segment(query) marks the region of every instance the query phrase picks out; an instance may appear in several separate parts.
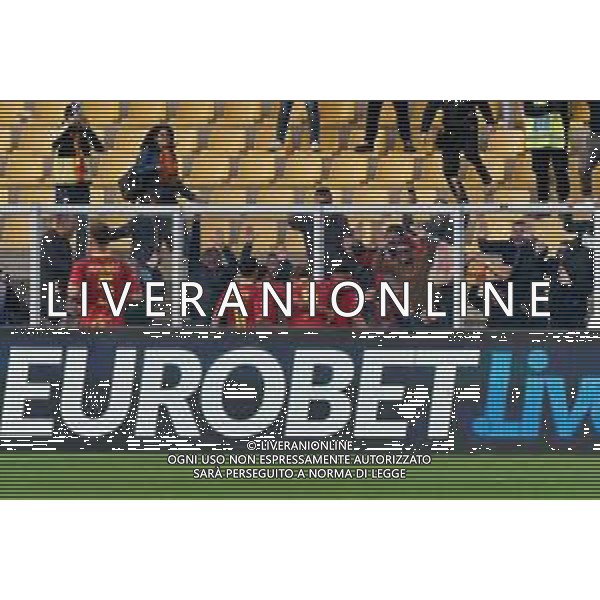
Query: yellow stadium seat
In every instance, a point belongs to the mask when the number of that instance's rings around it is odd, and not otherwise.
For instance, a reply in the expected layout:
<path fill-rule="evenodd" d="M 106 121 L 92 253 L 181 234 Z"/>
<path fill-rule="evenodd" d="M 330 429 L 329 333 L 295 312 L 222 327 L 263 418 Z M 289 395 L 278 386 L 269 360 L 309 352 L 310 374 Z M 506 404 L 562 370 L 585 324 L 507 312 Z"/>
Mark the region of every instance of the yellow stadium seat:
<path fill-rule="evenodd" d="M 263 114 L 263 103 L 258 101 L 251 102 L 243 101 L 224 101 L 221 107 L 223 118 L 226 122 L 224 125 L 234 124 L 243 127 L 260 120 Z"/>
<path fill-rule="evenodd" d="M 234 246 L 240 248 L 248 240 L 252 241 L 252 249 L 254 255 L 263 255 L 278 248 L 278 245 L 282 243 L 284 239 L 284 229 L 287 228 L 287 220 L 284 216 L 273 213 L 262 213 L 259 215 L 243 215 L 234 221 Z"/>
<path fill-rule="evenodd" d="M 322 155 L 331 155 L 336 154 L 345 149 L 344 142 L 348 140 L 348 131 L 339 128 L 337 129 L 330 129 L 326 128 L 325 130 L 321 130 L 320 139 L 320 150 Z"/>
<path fill-rule="evenodd" d="M 423 113 L 427 104 L 427 101 L 411 101 L 409 104 L 409 117 L 411 125 L 411 130 L 413 135 L 421 131 L 421 126 Z"/>
<path fill-rule="evenodd" d="M 10 151 L 14 148 L 16 144 L 17 136 L 16 132 L 11 128 L 4 128 L 0 127 L 0 153 L 5 153 Z"/>
<path fill-rule="evenodd" d="M 244 188 L 231 186 L 227 181 L 209 184 L 209 187 L 195 187 L 190 184 L 192 175 L 190 174 L 185 180 L 196 194 L 200 203 L 205 202 L 212 207 L 216 207 L 220 204 L 226 205 L 233 204 L 247 204 L 249 191 Z M 198 204 L 198 212 L 202 214 L 202 204 Z M 193 202 L 187 204 L 188 207 L 193 208 L 195 203 Z"/>
<path fill-rule="evenodd" d="M 38 122 L 46 124 L 51 123 L 56 123 L 60 126 L 64 119 L 64 111 L 69 102 L 45 101 L 37 101 L 32 103 L 33 112 L 32 119 L 34 122 Z"/>
<path fill-rule="evenodd" d="M 82 104 L 84 111 L 93 127 L 102 127 L 119 121 L 122 115 L 123 106 L 121 102 L 113 101 L 84 101 Z"/>
<path fill-rule="evenodd" d="M 3 129 L 9 127 L 15 126 L 26 113 L 25 102 L 0 102 L 0 124 Z"/>
<path fill-rule="evenodd" d="M 215 116 L 215 111 L 214 102 L 200 101 L 181 101 L 175 102 L 172 110 L 170 120 L 175 123 L 180 123 L 184 126 L 189 127 L 195 127 L 205 124 L 214 120 Z"/>
<path fill-rule="evenodd" d="M 14 151 L 8 155 L 3 175 L 7 179 L 16 184 L 25 185 L 39 183 L 48 175 L 52 157 L 50 153 L 46 155 L 38 153 Z"/>
<path fill-rule="evenodd" d="M 192 167 L 186 181 L 192 190 L 203 189 L 209 187 L 221 185 L 225 183 L 229 178 L 231 168 L 229 156 L 204 156 L 200 155 L 193 160 Z"/>
<path fill-rule="evenodd" d="M 494 204 L 506 207 L 513 207 L 519 204 L 528 204 L 534 201 L 534 190 L 533 186 L 529 187 L 521 186 L 517 186 L 514 184 L 505 183 L 507 184 L 501 184 L 494 192 Z"/>
<path fill-rule="evenodd" d="M 207 152 L 217 154 L 235 154 L 241 152 L 246 149 L 248 143 L 247 139 L 248 135 L 247 130 L 243 128 L 233 128 L 227 127 L 225 128 L 214 125 L 210 130 L 207 137 L 208 145 Z"/>
<path fill-rule="evenodd" d="M 237 167 L 233 176 L 235 182 L 243 185 L 254 186 L 258 187 L 268 185 L 274 181 L 275 177 L 275 155 L 267 153 L 252 153 L 254 154 L 242 155 L 237 163 Z"/>
<path fill-rule="evenodd" d="M 255 204 L 260 205 L 293 205 L 302 203 L 307 194 L 310 199 L 314 193 L 314 189 L 302 190 L 295 189 L 288 186 L 278 184 L 261 188 L 257 192 L 255 198 Z"/>
<path fill-rule="evenodd" d="M 571 117 L 573 121 L 587 121 L 589 118 L 589 107 L 586 101 L 575 101 L 571 103 Z"/>
<path fill-rule="evenodd" d="M 283 185 L 288 185 L 294 187 L 308 187 L 317 185 L 322 180 L 323 168 L 323 159 L 316 153 L 308 154 L 294 153 L 284 159 L 283 176 L 277 181 Z"/>
<path fill-rule="evenodd" d="M 355 103 L 340 101 L 321 101 L 319 105 L 322 129 L 326 130 L 330 128 L 338 128 L 346 126 L 351 123 L 356 121 L 357 117 L 357 111 Z"/>
<path fill-rule="evenodd" d="M 371 157 L 359 154 L 345 154 L 332 159 L 327 170 L 326 168 L 325 182 L 330 188 L 351 187 L 363 184 L 367 181 L 370 161 Z"/>
<path fill-rule="evenodd" d="M 3 185 L 0 185 L 0 205 L 6 205 L 10 203 L 11 201 L 10 195 L 10 191 L 8 187 Z"/>
<path fill-rule="evenodd" d="M 495 153 L 486 153 L 481 155 L 483 163 L 487 168 L 494 182 L 498 183 L 504 179 L 505 173 L 505 169 L 507 162 L 507 158 L 503 155 Z M 467 170 L 471 174 L 476 177 L 477 177 L 473 166 L 465 160 L 463 170 Z M 481 183 L 479 178 L 477 182 Z"/>
<path fill-rule="evenodd" d="M 249 141 L 252 150 L 259 151 L 267 151 L 270 147 L 276 137 L 276 123 L 269 121 L 253 128 L 248 131 Z"/>
<path fill-rule="evenodd" d="M 270 212 L 257 214 L 241 213 L 238 228 L 249 227 L 252 231 L 252 235 L 255 239 L 252 250 L 261 255 L 272 251 L 287 252 L 290 247 L 294 247 L 294 243 L 288 243 L 288 220 L 290 215 L 281 213 Z M 252 204 L 258 206 L 303 204 L 306 197 L 310 203 L 315 189 L 300 190 L 280 185 L 276 185 L 258 189 L 252 196 Z"/>
<path fill-rule="evenodd" d="M 505 159 L 510 159 L 525 152 L 525 135 L 523 130 L 515 129 L 497 129 L 488 137 L 486 151 L 492 154 L 496 154 Z"/>
<path fill-rule="evenodd" d="M 361 123 L 359 126 L 355 126 L 349 130 L 344 134 L 344 150 L 348 152 L 354 152 L 355 147 L 363 143 L 364 141 L 364 124 Z M 376 143 L 376 148 L 377 148 L 384 136 L 378 136 Z"/>
<path fill-rule="evenodd" d="M 373 181 L 379 185 L 392 186 L 400 186 L 414 179 L 415 156 L 411 154 L 395 154 L 382 157 L 376 158 L 376 173 Z"/>
<path fill-rule="evenodd" d="M 437 154 L 418 159 L 415 171 L 415 187 L 418 200 L 425 203 L 434 203 L 440 200 L 447 200 L 451 197 L 447 184 L 443 176 L 442 168 L 441 155 Z"/>
<path fill-rule="evenodd" d="M 521 159 L 511 162 L 510 167 L 510 175 L 507 179 L 507 183 L 510 184 L 516 194 L 519 189 L 532 189 L 535 185 L 535 178 L 532 170 L 530 157 L 528 155 L 524 155 Z"/>
<path fill-rule="evenodd" d="M 58 129 L 53 130 L 44 127 L 34 126 L 30 123 L 23 127 L 17 139 L 18 146 L 18 150 L 22 152 L 26 152 L 48 154 L 52 154 L 52 143 L 55 137 L 61 131 Z"/>
<path fill-rule="evenodd" d="M 376 181 L 374 181 L 364 185 L 352 188 L 352 194 L 351 198 L 353 204 L 367 205 L 372 204 L 386 204 L 390 202 L 392 194 L 395 197 L 399 196 L 387 186 L 383 186 Z M 403 198 L 408 201 L 406 193 Z M 341 201 L 344 199 L 340 198 L 338 199 Z M 335 196 L 334 200 L 338 200 Z"/>
<path fill-rule="evenodd" d="M 199 133 L 198 129 L 181 127 L 174 130 L 177 155 L 180 159 L 183 155 L 190 156 L 197 154 L 199 150 Z"/>
<path fill-rule="evenodd" d="M 8 249 L 12 252 L 18 249 L 24 250 L 28 248 L 33 237 L 30 219 L 20 215 L 16 216 L 2 215 L 0 219 L 1 226 L 0 241 L 2 249 Z"/>
<path fill-rule="evenodd" d="M 262 101 L 263 120 L 270 120 L 275 121 L 277 118 L 279 112 L 280 102 L 278 101 Z"/>
<path fill-rule="evenodd" d="M 139 128 L 122 126 L 115 138 L 114 144 L 110 151 L 95 157 L 98 166 L 94 181 L 101 185 L 116 186 L 120 178 L 135 162 L 139 153 L 139 149 L 145 133 L 143 129 Z"/>
<path fill-rule="evenodd" d="M 166 111 L 167 107 L 165 101 L 157 101 L 153 102 L 145 101 L 130 101 L 125 103 L 126 119 L 132 124 L 138 124 L 147 128 L 155 124 L 166 121 Z"/>

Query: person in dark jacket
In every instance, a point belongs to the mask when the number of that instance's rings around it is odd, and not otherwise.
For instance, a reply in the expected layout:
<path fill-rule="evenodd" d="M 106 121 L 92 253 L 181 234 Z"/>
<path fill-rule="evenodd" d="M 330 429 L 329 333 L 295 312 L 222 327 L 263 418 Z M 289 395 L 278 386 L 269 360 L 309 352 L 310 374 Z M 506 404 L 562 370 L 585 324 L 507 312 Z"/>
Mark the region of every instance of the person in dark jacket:
<path fill-rule="evenodd" d="M 53 281 L 55 292 L 55 306 L 66 303 L 68 282 L 74 258 L 71 239 L 77 228 L 77 218 L 66 215 L 59 215 L 52 226 L 48 228 L 41 242 L 41 273 L 42 293 L 42 312 L 46 316 L 48 306 L 47 299 L 48 283 Z"/>
<path fill-rule="evenodd" d="M 509 329 L 529 326 L 530 321 L 524 305 L 520 304 L 515 304 L 513 308 L 513 316 L 507 316 L 498 302 L 491 300 L 489 303 L 489 315 L 486 322 L 486 327 L 497 329 Z M 485 315 L 485 299 L 483 293 L 478 285 L 470 285 L 467 296 L 469 304 L 478 310 Z M 492 282 L 496 291 L 505 304 L 509 304 L 509 289 L 507 281 L 496 281 Z"/>
<path fill-rule="evenodd" d="M 531 153 L 532 169 L 536 178 L 537 200 L 541 203 L 548 203 L 550 191 L 550 165 L 552 165 L 556 181 L 556 190 L 559 201 L 563 202 L 567 200 L 570 192 L 567 145 L 570 121 L 569 112 L 569 103 L 565 101 L 524 101 L 524 110 L 526 125 L 526 144 Z"/>
<path fill-rule="evenodd" d="M 505 264 L 511 265 L 511 273 L 508 281 L 513 281 L 513 297 L 516 316 L 523 311 L 530 315 L 531 295 L 531 283 L 546 281 L 546 275 L 552 272 L 553 265 L 547 261 L 548 250 L 539 243 L 534 234 L 524 221 L 516 221 L 513 226 L 510 240 L 497 242 L 484 239 L 478 240 L 479 250 L 484 253 L 495 253 L 501 256 Z M 545 327 L 548 320 L 544 317 L 530 317 L 525 324 L 529 327 Z"/>
<path fill-rule="evenodd" d="M 143 138 L 137 160 L 120 182 L 121 190 L 126 200 L 134 204 L 146 202 L 149 198 L 155 199 L 157 204 L 166 205 L 176 204 L 178 195 L 192 202 L 195 197 L 192 191 L 180 179 L 174 131 L 170 125 L 160 124 L 150 128 Z"/>
<path fill-rule="evenodd" d="M 238 272 L 240 262 L 250 260 L 252 248 L 250 243 L 245 244 L 242 250 L 239 261 L 234 252 L 227 245 L 221 250 L 212 247 L 200 253 L 200 247 L 199 240 L 192 239 L 191 244 L 195 250 L 188 254 L 188 273 L 189 281 L 200 283 L 203 289 L 203 293 L 200 303 L 206 314 L 205 318 L 194 311 L 189 312 L 192 323 L 197 324 L 210 325 L 215 307 L 225 291 L 229 283 L 234 280 Z M 196 223 L 192 231 L 192 237 L 199 236 L 199 229 Z"/>
<path fill-rule="evenodd" d="M 575 221 L 568 215 L 565 221 L 565 229 L 569 232 L 574 233 L 575 237 L 559 252 L 556 258 L 552 263 L 553 269 L 550 291 L 550 326 L 556 328 L 570 328 L 581 329 L 585 328 L 587 321 L 589 299 L 593 293 L 594 276 L 593 251 L 584 244 L 583 237 L 593 232 L 593 223 L 589 221 Z"/>
<path fill-rule="evenodd" d="M 55 156 L 56 169 L 60 171 L 60 182 L 56 187 L 56 203 L 71 205 L 89 205 L 91 188 L 90 173 L 90 157 L 95 153 L 104 151 L 104 146 L 88 123 L 80 103 L 74 102 L 65 107 L 63 129 L 59 136 L 52 142 L 52 150 Z M 77 257 L 81 257 L 85 252 L 87 241 L 88 215 L 83 213 L 77 217 L 79 222 L 77 233 L 76 250 Z"/>
<path fill-rule="evenodd" d="M 16 327 L 27 326 L 29 323 L 29 310 L 27 305 L 18 296 L 10 280 L 9 276 L 0 270 L 0 325 Z"/>
<path fill-rule="evenodd" d="M 383 104 L 383 101 L 368 101 L 367 106 L 367 112 L 364 139 L 364 142 L 355 148 L 355 152 L 361 152 L 368 153 L 373 151 L 379 127 L 380 116 Z M 405 101 L 393 101 L 392 103 L 396 114 L 397 128 L 403 142 L 405 152 L 414 153 L 415 149 L 412 140 L 409 113 L 409 102 Z"/>
<path fill-rule="evenodd" d="M 589 156 L 581 172 L 581 184 L 583 196 L 588 198 L 592 196 L 593 189 L 592 182 L 592 174 L 594 169 L 600 160 L 600 101 L 588 101 L 589 109 L 589 128 L 590 132 L 589 143 Z"/>
<path fill-rule="evenodd" d="M 460 175 L 461 155 L 473 165 L 484 186 L 489 187 L 492 183 L 492 178 L 480 155 L 478 118 L 477 111 L 481 113 L 489 128 L 494 127 L 495 123 L 492 111 L 488 101 L 429 101 L 423 114 L 421 130 L 424 134 L 429 132 L 438 111 L 442 110 L 442 128 L 437 137 L 436 144 L 442 154 L 443 171 L 444 176 L 453 195 L 459 203 L 468 203 L 468 197 Z"/>
<path fill-rule="evenodd" d="M 126 200 L 134 204 L 154 204 L 162 206 L 177 206 L 179 196 L 193 202 L 195 195 L 180 179 L 173 128 L 168 125 L 156 125 L 149 130 L 143 139 L 137 160 L 120 181 L 121 192 Z M 132 236 L 132 257 L 142 263 L 147 263 L 151 256 L 164 244 L 172 247 L 172 215 L 153 216 L 146 213 L 136 217 L 124 226 L 114 230 L 112 235 L 116 238 Z"/>
<path fill-rule="evenodd" d="M 324 255 L 325 273 L 331 273 L 333 268 L 345 258 L 343 239 L 349 230 L 347 217 L 339 213 L 327 213 L 326 208 L 332 205 L 332 194 L 328 188 L 318 188 L 315 193 L 316 210 L 323 210 L 324 232 Z M 313 269 L 313 275 L 315 270 L 314 259 L 314 249 L 315 227 L 314 216 L 305 214 L 291 217 L 289 221 L 290 227 L 302 233 L 306 249 L 307 258 Z"/>

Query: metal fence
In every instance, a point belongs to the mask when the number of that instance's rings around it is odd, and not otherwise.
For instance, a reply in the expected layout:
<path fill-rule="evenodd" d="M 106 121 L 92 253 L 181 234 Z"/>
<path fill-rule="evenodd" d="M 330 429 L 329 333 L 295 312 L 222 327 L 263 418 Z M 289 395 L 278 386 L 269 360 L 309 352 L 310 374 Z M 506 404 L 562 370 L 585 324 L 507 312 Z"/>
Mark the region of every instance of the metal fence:
<path fill-rule="evenodd" d="M 317 281 L 325 276 L 325 219 L 328 214 L 393 216 L 406 214 L 417 215 L 449 215 L 453 220 L 453 247 L 454 315 L 453 327 L 458 330 L 465 325 L 459 311 L 460 293 L 458 282 L 463 278 L 465 266 L 465 215 L 483 214 L 499 216 L 517 213 L 533 214 L 542 213 L 554 214 L 583 213 L 590 215 L 593 221 L 594 233 L 586 238 L 585 242 L 593 253 L 594 287 L 589 313 L 588 328 L 593 329 L 600 328 L 600 209 L 591 204 L 575 205 L 558 204 L 505 206 L 497 204 L 463 205 L 422 204 L 418 205 L 363 204 L 317 206 L 313 205 L 235 205 L 170 207 L 151 205 L 126 206 L 118 205 L 92 205 L 63 206 L 41 205 L 0 206 L 0 215 L 23 215 L 30 218 L 29 225 L 32 235 L 29 253 L 29 295 L 30 327 L 36 328 L 42 326 L 42 312 L 41 308 L 42 286 L 40 271 L 44 216 L 61 214 L 116 215 L 130 218 L 143 214 L 155 216 L 172 215 L 173 225 L 170 277 L 172 292 L 171 326 L 180 327 L 184 325 L 181 313 L 181 282 L 186 280 L 186 263 L 184 249 L 184 234 L 186 217 L 201 217 L 211 215 L 256 215 L 267 214 L 290 215 L 311 215 L 314 220 L 314 233 L 312 274 Z"/>

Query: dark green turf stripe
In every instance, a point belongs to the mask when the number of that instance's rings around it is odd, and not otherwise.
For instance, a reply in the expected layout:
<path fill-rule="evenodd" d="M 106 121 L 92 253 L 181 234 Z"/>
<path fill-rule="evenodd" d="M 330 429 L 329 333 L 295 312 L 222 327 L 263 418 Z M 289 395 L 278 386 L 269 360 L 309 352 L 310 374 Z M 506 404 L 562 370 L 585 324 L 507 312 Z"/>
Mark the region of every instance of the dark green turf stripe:
<path fill-rule="evenodd" d="M 0 456 L 0 498 L 126 498 L 131 499 L 150 498 L 233 498 L 404 498 L 408 499 L 425 498 L 600 498 L 600 457 L 564 456 L 470 456 L 434 457 L 432 466 L 407 465 L 407 480 L 341 479 L 261 480 L 251 479 L 193 480 L 192 475 L 193 466 L 168 466 L 165 454 L 112 453 L 108 454 L 45 454 L 5 453 Z M 272 469 L 278 466 L 255 465 L 255 468 Z M 304 470 L 325 468 L 320 466 L 303 466 Z M 287 467 L 296 472 L 300 467 Z M 357 467 L 345 466 L 354 472 Z"/>

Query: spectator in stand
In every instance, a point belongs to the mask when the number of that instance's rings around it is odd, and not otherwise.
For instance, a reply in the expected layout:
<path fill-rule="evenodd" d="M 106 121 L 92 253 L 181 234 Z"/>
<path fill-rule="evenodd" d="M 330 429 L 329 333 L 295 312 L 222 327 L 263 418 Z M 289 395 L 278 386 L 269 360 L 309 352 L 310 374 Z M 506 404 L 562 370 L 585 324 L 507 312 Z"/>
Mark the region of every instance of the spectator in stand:
<path fill-rule="evenodd" d="M 215 307 L 225 291 L 229 283 L 235 278 L 238 271 L 238 259 L 228 246 L 222 249 L 210 248 L 204 251 L 200 260 L 190 260 L 188 264 L 188 271 L 189 281 L 200 283 L 203 288 L 201 304 L 206 314 L 205 318 L 194 311 L 190 311 L 192 323 L 208 325 L 211 323 Z"/>
<path fill-rule="evenodd" d="M 59 136 L 55 138 L 52 144 L 52 150 L 55 156 L 55 169 L 59 171 L 60 182 L 56 187 L 56 203 L 64 205 L 89 205 L 91 188 L 90 173 L 90 161 L 93 153 L 104 151 L 104 146 L 88 123 L 80 103 L 74 102 L 66 106 L 64 113 L 63 129 Z M 87 229 L 89 220 L 87 214 L 83 213 L 77 216 L 78 224 L 76 243 L 76 256 L 80 257 L 85 254 L 87 243 Z"/>
<path fill-rule="evenodd" d="M 413 215 L 409 213 L 405 213 L 402 217 L 402 224 L 400 232 L 401 237 L 409 243 L 414 253 L 417 260 L 425 260 L 431 255 L 433 250 L 432 245 L 428 239 L 426 227 L 430 225 L 429 223 L 424 225 L 415 226 Z M 448 229 L 447 221 L 443 220 L 444 231 Z"/>
<path fill-rule="evenodd" d="M 135 163 L 121 179 L 120 185 L 123 196 L 128 201 L 134 204 L 147 202 L 148 198 L 155 198 L 157 204 L 166 205 L 172 205 L 177 203 L 177 197 L 180 196 L 192 202 L 196 197 L 185 185 L 180 179 L 174 131 L 171 126 L 166 124 L 159 124 L 150 128 L 144 137 Z"/>
<path fill-rule="evenodd" d="M 129 287 L 126 304 L 133 304 L 142 300 L 142 293 L 139 276 L 129 264 L 113 255 L 108 247 L 112 237 L 110 228 L 104 224 L 98 224 L 91 227 L 92 244 L 86 257 L 75 262 L 73 266 L 68 288 L 69 304 L 75 310 L 78 326 L 85 328 L 107 328 L 125 326 L 125 309 L 120 316 L 113 316 L 105 292 L 101 284 L 106 282 L 117 305 L 128 283 Z M 87 282 L 88 290 L 88 306 L 87 317 L 81 314 L 81 282 Z"/>
<path fill-rule="evenodd" d="M 285 324 L 286 318 L 272 295 L 269 295 L 267 306 L 268 315 L 261 318 L 262 324 L 269 326 L 279 326 Z M 262 281 L 268 281 L 272 286 L 275 292 L 282 300 L 285 303 L 287 288 L 287 282 L 283 279 L 279 279 L 281 268 L 276 271 L 271 272 L 271 276 Z M 294 294 L 292 290 L 292 310 L 293 312 Z"/>
<path fill-rule="evenodd" d="M 253 257 L 246 257 L 240 261 L 238 274 L 235 280 L 239 293 L 242 299 L 247 313 L 246 317 L 239 308 L 229 308 L 224 311 L 222 316 L 214 314 L 212 320 L 213 325 L 252 329 L 262 324 L 262 289 L 261 284 L 256 281 L 258 264 Z M 221 295 L 217 303 L 217 307 L 220 307 L 225 298 L 226 289 Z M 235 301 L 235 296 L 233 294 L 229 297 L 230 301 Z"/>
<path fill-rule="evenodd" d="M 192 202 L 196 197 L 183 182 L 180 177 L 173 129 L 168 125 L 161 125 L 152 126 L 143 139 L 138 157 L 135 163 L 120 180 L 120 186 L 124 199 L 134 204 L 154 204 L 159 206 L 176 207 L 178 203 L 178 196 Z M 132 257 L 143 263 L 147 263 L 152 255 L 164 245 L 172 249 L 172 215 L 153 216 L 149 214 L 140 214 L 124 226 L 112 231 L 115 238 L 132 236 Z"/>
<path fill-rule="evenodd" d="M 587 322 L 588 304 L 593 292 L 594 278 L 593 255 L 591 249 L 584 245 L 583 236 L 593 234 L 593 223 L 589 221 L 575 221 L 568 219 L 566 225 L 567 231 L 575 233 L 575 237 L 568 242 L 553 262 L 553 273 L 550 290 L 549 309 L 551 314 L 550 326 L 554 328 L 566 328 L 581 329 L 585 328 Z"/>
<path fill-rule="evenodd" d="M 541 282 L 546 280 L 546 275 L 551 273 L 552 265 L 547 261 L 548 249 L 540 243 L 527 223 L 523 221 L 515 221 L 513 225 L 510 239 L 505 241 L 491 241 L 481 237 L 478 241 L 479 249 L 484 253 L 500 254 L 505 264 L 511 266 L 511 273 L 508 281 L 513 281 L 513 296 L 516 315 L 522 311 L 530 315 L 531 289 L 531 282 Z M 530 327 L 545 327 L 547 322 L 545 317 L 530 317 L 526 324 Z"/>
<path fill-rule="evenodd" d="M 342 247 L 343 253 L 340 260 L 336 261 L 336 266 L 333 272 L 344 272 L 352 275 L 353 280 L 365 289 L 372 287 L 373 283 L 372 262 L 368 249 L 364 245 L 355 235 L 354 230 L 348 229 L 342 240 Z"/>
<path fill-rule="evenodd" d="M 284 265 L 287 261 L 287 257 L 284 253 L 270 252 L 263 258 L 265 259 L 259 261 L 260 280 L 271 281 L 277 280 L 280 273 Z"/>
<path fill-rule="evenodd" d="M 484 282 L 491 282 L 505 304 L 509 305 L 509 288 L 508 283 L 511 273 L 511 267 L 502 261 L 501 256 L 493 255 L 479 256 L 472 260 L 468 266 L 468 274 L 467 279 L 471 280 L 467 296 L 469 304 L 484 315 L 485 309 Z M 528 322 L 528 314 L 522 304 L 515 304 L 513 310 L 513 316 L 506 315 L 500 305 L 492 296 L 489 303 L 489 316 L 486 318 L 486 327 L 501 329 L 527 326 Z"/>
<path fill-rule="evenodd" d="M 442 110 L 442 128 L 436 139 L 436 145 L 442 153 L 443 173 L 453 196 L 460 203 L 468 203 L 468 197 L 460 174 L 461 154 L 472 164 L 486 189 L 486 196 L 491 193 L 492 178 L 480 155 L 478 118 L 477 114 L 478 110 L 485 120 L 490 130 L 494 127 L 495 123 L 492 111 L 488 101 L 429 101 L 423 114 L 421 130 L 423 134 L 428 133 L 438 111 Z"/>
<path fill-rule="evenodd" d="M 285 283 L 291 280 L 292 275 L 293 271 L 293 263 L 286 256 L 281 262 L 279 268 L 273 277 L 273 281 L 281 283 Z"/>
<path fill-rule="evenodd" d="M 293 106 L 295 101 L 282 101 L 280 104 L 276 138 L 271 146 L 271 150 L 276 151 L 282 148 L 286 140 L 289 123 Z M 320 151 L 320 118 L 318 101 L 305 101 L 306 108 L 310 123 L 310 137 L 311 149 L 315 152 Z"/>
<path fill-rule="evenodd" d="M 433 283 L 435 287 L 437 301 L 434 305 L 438 311 L 445 312 L 447 316 L 434 319 L 428 317 L 423 318 L 427 323 L 443 326 L 452 326 L 454 319 L 454 284 L 457 274 L 455 269 L 454 246 L 454 220 L 445 215 L 433 219 L 427 226 L 430 243 L 428 253 L 431 262 L 427 279 Z"/>
<path fill-rule="evenodd" d="M 46 315 L 48 304 L 47 300 L 48 282 L 54 282 L 54 305 L 61 311 L 66 304 L 68 283 L 73 262 L 73 253 L 70 241 L 77 228 L 77 218 L 69 215 L 58 215 L 43 237 L 41 244 L 41 259 L 42 311 Z"/>
<path fill-rule="evenodd" d="M 17 294 L 8 274 L 0 270 L 0 325 L 4 326 L 21 327 L 29 325 L 29 309 L 25 302 L 22 301 Z"/>
<path fill-rule="evenodd" d="M 404 282 L 409 284 L 409 315 L 404 317 L 389 299 L 386 304 L 387 308 L 386 317 L 381 317 L 379 306 L 382 299 L 375 303 L 377 309 L 372 311 L 372 319 L 374 323 L 401 326 L 414 326 L 419 322 L 418 315 L 425 308 L 429 265 L 427 255 L 419 250 L 418 246 L 412 243 L 411 237 L 407 234 L 406 230 L 397 226 L 389 226 L 388 231 L 388 238 L 387 247 L 381 249 L 374 265 L 376 287 L 370 295 L 374 298 L 378 297 L 381 282 L 387 282 L 400 301 L 404 303 Z"/>
<path fill-rule="evenodd" d="M 589 130 L 590 130 L 587 162 L 583 168 L 581 174 L 581 183 L 583 196 L 587 198 L 591 197 L 593 192 L 592 177 L 593 171 L 600 160 L 600 101 L 589 101 Z"/>
<path fill-rule="evenodd" d="M 355 151 L 361 153 L 368 153 L 373 152 L 376 139 L 378 133 L 380 116 L 383 104 L 383 101 L 368 101 L 367 106 L 367 112 L 364 139 L 364 142 L 355 148 Z M 403 142 L 405 152 L 412 153 L 416 151 L 411 138 L 411 131 L 409 113 L 409 101 L 392 101 L 395 110 L 397 123 L 397 128 Z"/>
<path fill-rule="evenodd" d="M 354 317 L 345 317 L 337 314 L 334 310 L 330 299 L 334 289 L 339 284 L 345 282 L 352 282 L 364 287 L 360 280 L 356 276 L 356 271 L 349 265 L 342 264 L 335 269 L 333 273 L 321 287 L 321 292 L 323 296 L 322 302 L 328 303 L 327 310 L 327 323 L 329 327 L 350 327 L 365 326 L 365 321 L 364 310 Z M 358 292 L 350 287 L 346 287 L 339 290 L 337 296 L 337 301 L 338 309 L 343 312 L 349 313 L 355 310 L 358 304 Z"/>
<path fill-rule="evenodd" d="M 292 316 L 287 318 L 285 323 L 287 327 L 300 328 L 323 328 L 328 326 L 328 319 L 331 309 L 327 295 L 327 291 L 330 290 L 330 283 L 325 280 L 316 283 L 315 315 L 311 317 L 310 310 L 310 300 L 309 291 L 310 279 L 308 270 L 304 268 L 299 268 L 292 275 L 293 297 Z"/>
<path fill-rule="evenodd" d="M 569 112 L 569 103 L 565 101 L 524 101 L 524 111 L 526 119 L 526 144 L 531 153 L 532 169 L 536 178 L 537 200 L 541 203 L 548 203 L 550 191 L 550 164 L 552 166 L 556 180 L 556 190 L 559 201 L 564 202 L 568 199 L 570 191 L 567 145 L 570 121 Z"/>
<path fill-rule="evenodd" d="M 315 193 L 315 210 L 319 210 L 323 213 L 324 239 L 324 251 L 325 273 L 331 273 L 334 267 L 341 263 L 345 255 L 343 244 L 344 237 L 349 231 L 348 221 L 345 215 L 338 213 L 328 213 L 326 209 L 332 205 L 332 194 L 328 188 L 318 188 Z M 289 218 L 289 226 L 303 234 L 308 261 L 314 273 L 315 269 L 314 260 L 315 221 L 313 216 L 306 214 Z"/>

